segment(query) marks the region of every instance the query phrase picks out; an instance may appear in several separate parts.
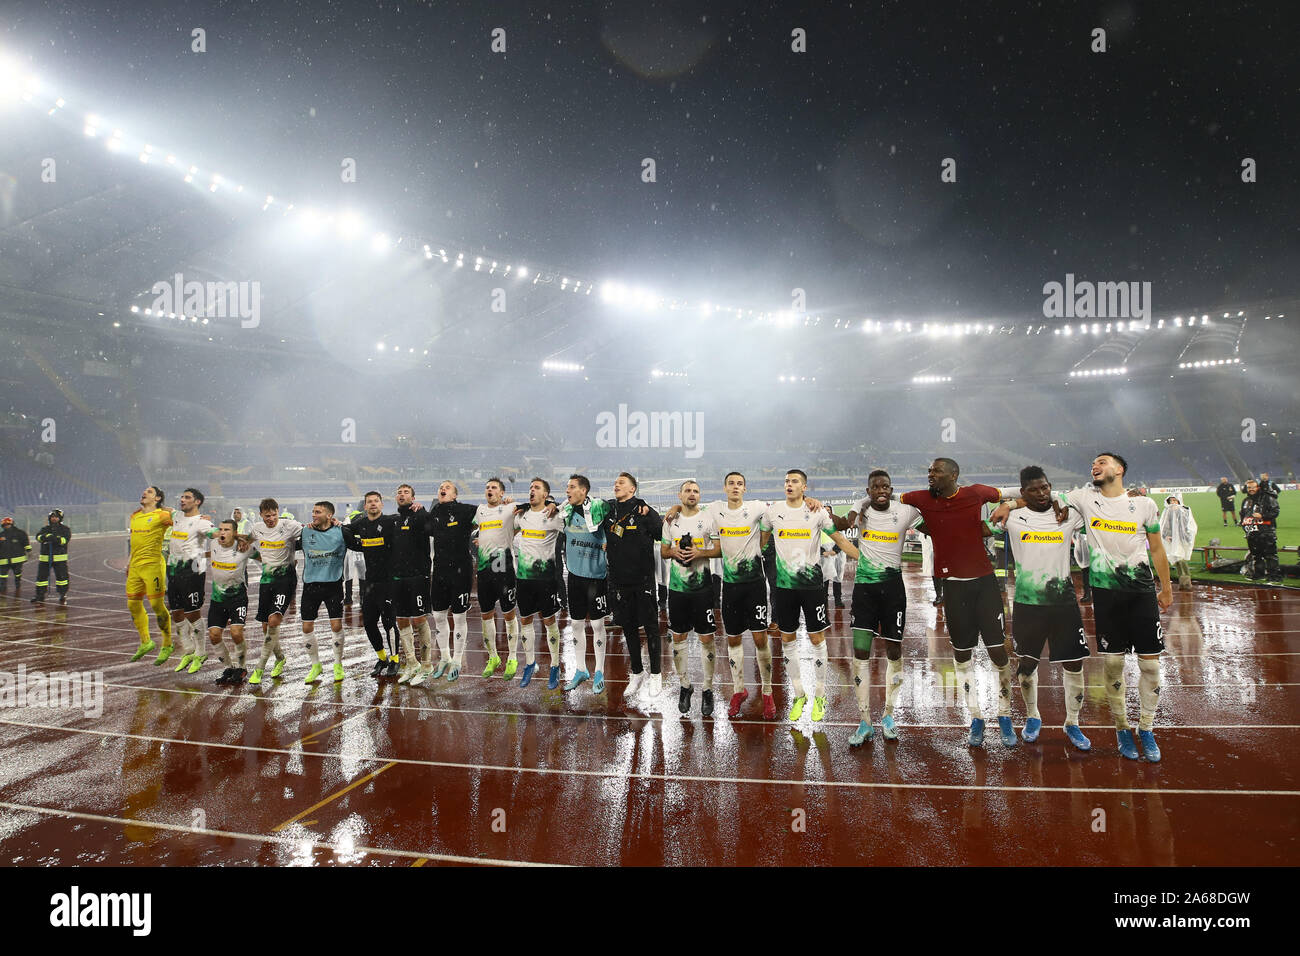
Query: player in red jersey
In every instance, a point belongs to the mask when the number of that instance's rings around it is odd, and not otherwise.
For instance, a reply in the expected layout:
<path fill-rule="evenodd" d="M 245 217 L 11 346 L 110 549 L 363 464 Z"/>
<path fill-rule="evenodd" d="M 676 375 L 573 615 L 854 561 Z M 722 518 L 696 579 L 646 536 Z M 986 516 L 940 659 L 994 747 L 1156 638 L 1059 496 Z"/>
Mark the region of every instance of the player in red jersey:
<path fill-rule="evenodd" d="M 985 725 L 980 704 L 978 678 L 972 667 L 972 653 L 981 639 L 999 676 L 998 720 L 1003 744 L 1014 748 L 1018 740 L 1010 715 L 1011 688 L 1016 674 L 1005 647 L 1004 618 L 1001 594 L 984 542 L 983 505 L 987 502 L 997 503 L 1003 497 L 998 489 L 985 485 L 958 486 L 959 464 L 950 458 L 936 458 L 928 468 L 929 490 L 905 492 L 898 500 L 920 511 L 934 547 L 934 574 L 944 580 L 944 607 L 954 662 L 972 719 L 969 738 L 970 746 L 982 746 Z"/>

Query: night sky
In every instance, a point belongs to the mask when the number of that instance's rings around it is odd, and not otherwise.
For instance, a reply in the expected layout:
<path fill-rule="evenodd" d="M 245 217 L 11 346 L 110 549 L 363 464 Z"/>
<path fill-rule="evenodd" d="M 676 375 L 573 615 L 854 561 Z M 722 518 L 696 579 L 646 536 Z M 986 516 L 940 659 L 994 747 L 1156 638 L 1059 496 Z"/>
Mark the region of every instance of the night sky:
<path fill-rule="evenodd" d="M 94 5 L 6 4 L 0 11 L 0 50 L 126 128 L 187 150 L 233 177 L 298 201 L 352 206 L 394 234 L 427 237 L 588 275 L 644 283 L 670 294 L 770 308 L 788 308 L 793 287 L 806 289 L 809 308 L 926 314 L 992 311 L 1031 316 L 1042 308 L 1042 285 L 1070 273 L 1098 281 L 1151 281 L 1156 311 L 1229 298 L 1248 300 L 1295 293 L 1297 250 L 1297 15 L 1282 4 L 1260 11 L 1234 5 L 1042 4 L 994 4 L 494 3 L 337 3 L 187 4 L 134 2 Z M 339 182 L 342 157 L 357 159 L 358 182 Z M 190 52 L 192 28 L 206 29 L 207 53 Z M 1094 27 L 1106 29 L 1107 53 L 1090 53 Z M 1242 158 L 1256 159 L 1258 182 L 1241 182 Z M 941 162 L 955 159 L 957 183 L 940 182 Z M 806 30 L 807 53 L 791 51 L 793 29 Z M 490 50 L 494 28 L 505 29 L 506 53 Z M 657 182 L 640 180 L 645 157 L 655 159 Z"/>

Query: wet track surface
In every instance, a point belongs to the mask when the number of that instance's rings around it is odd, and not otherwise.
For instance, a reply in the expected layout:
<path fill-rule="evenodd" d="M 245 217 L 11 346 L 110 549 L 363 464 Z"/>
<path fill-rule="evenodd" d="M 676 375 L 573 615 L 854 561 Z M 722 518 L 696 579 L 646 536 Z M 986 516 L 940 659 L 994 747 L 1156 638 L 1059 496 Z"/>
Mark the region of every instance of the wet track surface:
<path fill-rule="evenodd" d="M 746 639 L 747 701 L 740 720 L 725 717 L 730 685 L 721 635 L 714 718 L 700 717 L 700 658 L 690 652 L 696 688 L 692 714 L 679 716 L 669 653 L 664 650 L 665 692 L 652 704 L 624 704 L 627 659 L 620 634 L 612 632 L 605 694 L 546 689 L 546 651 L 539 653 L 539 677 L 528 687 L 480 675 L 484 660 L 476 609 L 471 609 L 467 667 L 460 680 L 410 688 L 369 678 L 373 658 L 355 607 L 347 613 L 346 681 L 304 686 L 307 663 L 296 615 L 281 630 L 290 659 L 283 679 L 234 690 L 212 683 L 222 668 L 214 656 L 195 676 L 128 660 L 138 642 L 122 597 L 121 538 L 82 539 L 72 558 L 70 605 L 44 605 L 0 596 L 0 672 L 102 672 L 102 707 L 0 706 L 0 862 L 11 864 L 244 864 L 289 865 L 471 863 L 662 865 L 841 864 L 1281 865 L 1295 863 L 1300 835 L 1300 776 L 1291 757 L 1300 741 L 1300 592 L 1198 585 L 1163 616 L 1167 644 L 1157 734 L 1165 759 L 1158 766 L 1119 757 L 1096 657 L 1085 664 L 1088 694 L 1080 721 L 1094 748 L 1082 754 L 1065 743 L 1059 667 L 1043 663 L 1039 692 L 1044 728 L 1038 743 L 1003 748 L 992 719 L 995 673 L 977 652 L 990 730 L 983 749 L 967 748 L 965 711 L 945 678 L 953 672 L 941 611 L 930 606 L 928 580 L 909 572 L 904 684 L 896 712 L 902 740 L 851 750 L 846 741 L 859 719 L 852 685 L 849 610 L 832 611 L 826 722 L 784 720 L 790 702 L 778 651 L 774 679 L 780 720 L 762 721 L 753 648 Z M 872 705 L 878 727 L 886 662 L 878 641 L 872 663 Z M 1129 662 L 1129 717 L 1136 721 L 1136 664 Z M 574 651 L 567 619 L 562 617 L 566 680 Z M 1012 693 L 1016 726 L 1025 721 L 1018 690 Z M 261 647 L 260 628 L 249 624 L 250 647 Z"/>

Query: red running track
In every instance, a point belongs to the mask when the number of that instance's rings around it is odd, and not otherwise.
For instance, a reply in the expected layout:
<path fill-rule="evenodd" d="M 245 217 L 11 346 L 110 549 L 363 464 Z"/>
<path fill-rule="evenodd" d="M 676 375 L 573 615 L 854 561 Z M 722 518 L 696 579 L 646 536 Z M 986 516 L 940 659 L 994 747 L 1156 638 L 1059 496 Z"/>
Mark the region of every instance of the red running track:
<path fill-rule="evenodd" d="M 951 667 L 941 611 L 930 606 L 928 580 L 909 571 L 905 682 L 896 713 L 902 740 L 851 750 L 845 742 L 858 720 L 850 669 L 849 611 L 833 611 L 828 679 L 829 713 L 824 724 L 761 721 L 753 647 L 745 643 L 750 698 L 740 721 L 725 718 L 730 681 L 720 638 L 715 718 L 699 717 L 700 662 L 692 649 L 696 704 L 689 718 L 677 714 L 677 684 L 665 649 L 665 692 L 649 710 L 623 703 L 628 661 L 619 635 L 611 640 L 606 692 L 546 690 L 544 648 L 532 686 L 484 678 L 478 614 L 472 612 L 467 669 L 458 682 L 411 688 L 370 680 L 371 655 L 358 615 L 347 612 L 346 681 L 307 687 L 297 618 L 281 629 L 291 656 L 284 678 L 256 688 L 220 688 L 215 658 L 195 676 L 128 660 L 138 640 L 124 608 L 121 537 L 83 539 L 71 557 L 72 589 L 67 608 L 18 600 L 0 597 L 0 672 L 102 674 L 102 707 L 0 706 L 0 863 L 23 865 L 284 865 L 469 863 L 641 865 L 1289 865 L 1299 858 L 1300 775 L 1290 758 L 1300 740 L 1300 593 L 1292 590 L 1197 585 L 1165 617 L 1167 643 L 1157 733 L 1165 758 L 1159 766 L 1120 759 L 1095 657 L 1084 665 L 1089 687 L 1081 722 L 1095 749 L 1080 754 L 1064 742 L 1059 669 L 1044 663 L 1039 683 L 1044 730 L 1038 743 L 1003 749 L 994 730 L 981 751 L 966 747 L 966 713 L 943 688 Z M 885 669 L 878 647 L 872 666 L 873 711 L 879 721 Z M 782 716 L 790 703 L 778 654 L 776 697 Z M 571 630 L 562 618 L 566 679 L 574 664 Z M 994 673 L 977 654 L 990 714 Z M 1130 662 L 1130 720 L 1136 716 L 1136 667 Z M 1017 727 L 1024 725 L 1018 692 L 1013 705 Z"/>

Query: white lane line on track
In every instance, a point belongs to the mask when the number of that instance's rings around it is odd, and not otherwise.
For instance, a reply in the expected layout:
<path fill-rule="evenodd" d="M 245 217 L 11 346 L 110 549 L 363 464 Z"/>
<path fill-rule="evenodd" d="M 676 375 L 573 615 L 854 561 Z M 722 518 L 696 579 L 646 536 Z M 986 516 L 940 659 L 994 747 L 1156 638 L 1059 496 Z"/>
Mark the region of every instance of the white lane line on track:
<path fill-rule="evenodd" d="M 590 778 L 644 779 L 672 783 L 697 782 L 701 783 L 773 786 L 806 786 L 866 790 L 881 790 L 991 792 L 1122 794 L 1155 793 L 1162 795 L 1300 797 L 1300 790 L 1255 790 L 1122 787 L 1116 788 L 976 785 L 819 780 L 813 779 L 792 780 L 649 773 L 619 769 L 599 770 L 492 765 L 393 757 L 350 755 L 179 739 L 121 732 L 62 727 L 0 719 L 0 725 L 18 726 L 32 729 L 152 742 L 291 756 L 315 757 L 364 763 L 396 763 L 411 766 L 520 774 L 556 775 Z"/>
<path fill-rule="evenodd" d="M 176 833 L 216 837 L 262 843 L 274 843 L 297 849 L 310 845 L 313 849 L 338 850 L 336 845 L 315 840 L 190 827 L 136 818 L 125 818 L 0 801 L 0 809 L 71 819 L 142 827 Z M 435 862 L 514 867 L 552 867 L 565 865 L 475 857 L 468 857 L 403 850 L 356 846 L 351 851 L 383 856 L 429 860 Z"/>

